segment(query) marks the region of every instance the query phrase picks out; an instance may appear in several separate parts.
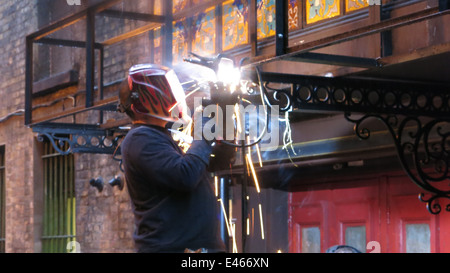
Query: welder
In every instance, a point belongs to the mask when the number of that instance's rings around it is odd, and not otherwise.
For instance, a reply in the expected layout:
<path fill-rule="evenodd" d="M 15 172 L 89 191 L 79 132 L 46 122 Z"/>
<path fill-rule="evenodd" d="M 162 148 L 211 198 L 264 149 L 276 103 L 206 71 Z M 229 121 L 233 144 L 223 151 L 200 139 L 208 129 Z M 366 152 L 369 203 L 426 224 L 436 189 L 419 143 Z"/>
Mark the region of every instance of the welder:
<path fill-rule="evenodd" d="M 209 181 L 207 169 L 210 159 L 213 143 L 197 135 L 186 152 L 182 151 L 172 137 L 167 124 L 178 123 L 185 123 L 189 120 L 184 91 L 174 71 L 161 65 L 145 64 L 131 67 L 126 81 L 122 83 L 119 93 L 119 111 L 127 114 L 132 119 L 132 127 L 121 144 L 122 162 L 135 220 L 135 231 L 133 236 L 137 252 L 225 252 L 225 246 L 220 236 L 219 209 L 212 185 Z"/>

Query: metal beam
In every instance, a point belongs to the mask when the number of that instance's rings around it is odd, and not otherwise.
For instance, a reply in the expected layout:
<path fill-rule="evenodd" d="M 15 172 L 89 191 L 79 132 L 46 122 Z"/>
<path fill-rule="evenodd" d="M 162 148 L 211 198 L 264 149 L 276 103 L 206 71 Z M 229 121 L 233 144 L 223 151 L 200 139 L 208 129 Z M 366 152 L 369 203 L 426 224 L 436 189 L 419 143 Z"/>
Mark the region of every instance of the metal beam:
<path fill-rule="evenodd" d="M 34 43 L 40 44 L 44 44 L 62 46 L 73 47 L 82 48 L 86 48 L 86 42 L 82 41 L 70 40 L 64 39 L 46 38 L 42 38 L 38 40 Z M 97 49 L 102 49 L 102 44 L 98 43 L 94 43 L 94 48 Z"/>
<path fill-rule="evenodd" d="M 103 15 L 105 15 L 104 16 L 131 20 L 144 21 L 158 23 L 164 23 L 165 21 L 165 17 L 161 15 L 148 14 L 135 12 L 120 11 L 120 10 L 107 9 L 98 14 Z"/>
<path fill-rule="evenodd" d="M 307 52 L 308 53 L 303 53 L 289 57 L 285 58 L 284 60 L 300 62 L 306 62 L 310 63 L 323 64 L 343 66 L 357 67 L 366 68 L 373 68 L 381 66 L 378 62 L 377 59 L 358 57 L 328 54 Z"/>
<path fill-rule="evenodd" d="M 127 130 L 122 130 L 118 128 L 112 130 L 106 130 L 95 125 L 82 124 L 52 123 L 43 123 L 32 128 L 34 132 L 38 133 L 38 140 L 43 141 L 45 136 L 52 144 L 56 151 L 63 155 L 71 153 L 85 153 L 108 154 L 114 154 L 117 149 L 119 140 L 126 134 Z M 64 146 L 60 144 L 68 144 L 65 149 Z"/>
<path fill-rule="evenodd" d="M 434 83 L 410 83 L 384 80 L 378 81 L 367 79 L 334 78 L 274 73 L 261 73 L 267 89 L 275 94 L 266 96 L 270 98 L 286 98 L 279 101 L 272 99 L 271 104 L 281 104 L 280 109 L 306 110 L 363 113 L 372 113 L 393 115 L 422 116 L 431 117 L 450 118 L 450 85 Z M 291 84 L 291 88 L 280 90 L 270 87 L 272 83 L 278 83 Z"/>

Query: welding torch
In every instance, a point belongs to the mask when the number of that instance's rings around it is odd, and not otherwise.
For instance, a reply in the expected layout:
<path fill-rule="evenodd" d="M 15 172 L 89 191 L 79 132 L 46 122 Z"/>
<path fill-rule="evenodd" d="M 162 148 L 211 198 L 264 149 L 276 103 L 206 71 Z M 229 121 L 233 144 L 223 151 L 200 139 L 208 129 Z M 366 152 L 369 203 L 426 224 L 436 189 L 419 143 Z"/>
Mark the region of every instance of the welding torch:
<path fill-rule="evenodd" d="M 261 74 L 257 66 L 254 73 L 247 71 L 242 71 L 241 67 L 247 58 L 242 59 L 239 64 L 239 68 L 236 68 L 234 62 L 224 54 L 219 54 L 213 57 L 206 57 L 190 52 L 190 57 L 184 59 L 184 61 L 210 68 L 216 73 L 217 79 L 216 81 L 210 81 L 210 99 L 202 99 L 202 106 L 214 104 L 223 109 L 225 109 L 227 105 L 235 105 L 242 100 L 242 93 L 238 92 L 233 92 L 232 88 L 236 89 L 240 89 L 240 84 L 238 81 L 244 76 L 254 83 L 257 82 L 262 105 L 266 107 L 267 96 L 267 92 L 264 88 L 261 78 Z M 262 132 L 254 142 L 250 143 L 238 144 L 224 140 L 220 140 L 220 142 L 233 147 L 245 148 L 253 146 L 259 143 L 262 139 L 267 130 L 269 114 L 265 107 L 265 125 Z M 224 124 L 223 132 L 226 132 L 226 124 L 225 120 L 226 118 L 224 115 L 223 126 Z"/>

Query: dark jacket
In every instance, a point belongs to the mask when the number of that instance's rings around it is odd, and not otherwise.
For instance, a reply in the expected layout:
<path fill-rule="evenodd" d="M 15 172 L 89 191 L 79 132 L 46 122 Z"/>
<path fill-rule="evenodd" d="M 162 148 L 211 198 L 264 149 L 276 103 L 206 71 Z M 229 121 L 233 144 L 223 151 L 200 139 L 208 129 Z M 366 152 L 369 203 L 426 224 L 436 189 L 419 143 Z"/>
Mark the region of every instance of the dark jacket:
<path fill-rule="evenodd" d="M 218 203 L 206 171 L 212 147 L 205 141 L 194 141 L 188 152 L 184 154 L 166 129 L 150 126 L 137 126 L 130 130 L 121 145 L 121 149 L 124 171 L 135 217 L 135 229 L 134 240 L 138 252 L 182 252 L 187 248 L 194 250 L 201 248 L 206 248 L 211 252 L 224 251 L 224 245 L 220 237 Z"/>

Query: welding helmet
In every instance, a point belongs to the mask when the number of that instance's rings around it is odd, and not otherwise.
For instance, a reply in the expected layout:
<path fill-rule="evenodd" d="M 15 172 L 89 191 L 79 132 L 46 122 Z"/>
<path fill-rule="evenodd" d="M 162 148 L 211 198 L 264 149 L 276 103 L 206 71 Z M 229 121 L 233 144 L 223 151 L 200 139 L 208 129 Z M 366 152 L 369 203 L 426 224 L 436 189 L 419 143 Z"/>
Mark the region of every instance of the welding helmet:
<path fill-rule="evenodd" d="M 141 64 L 130 67 L 125 87 L 121 88 L 119 96 L 120 101 L 119 106 L 119 111 L 130 113 L 130 111 L 135 115 L 145 115 L 155 117 L 170 122 L 178 122 L 185 123 L 190 119 L 187 115 L 187 108 L 185 100 L 185 93 L 179 80 L 173 70 L 163 66 L 155 64 Z"/>

